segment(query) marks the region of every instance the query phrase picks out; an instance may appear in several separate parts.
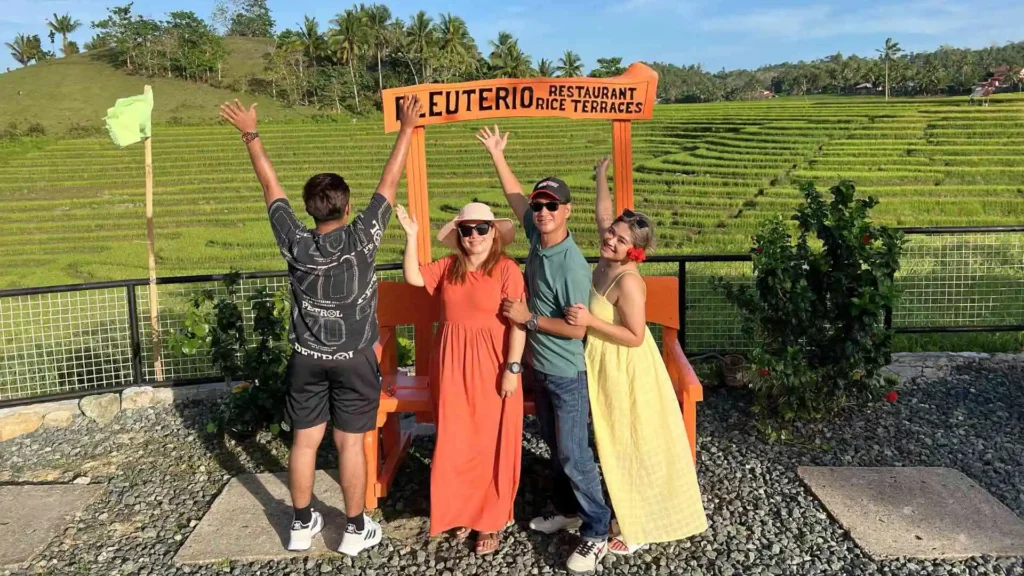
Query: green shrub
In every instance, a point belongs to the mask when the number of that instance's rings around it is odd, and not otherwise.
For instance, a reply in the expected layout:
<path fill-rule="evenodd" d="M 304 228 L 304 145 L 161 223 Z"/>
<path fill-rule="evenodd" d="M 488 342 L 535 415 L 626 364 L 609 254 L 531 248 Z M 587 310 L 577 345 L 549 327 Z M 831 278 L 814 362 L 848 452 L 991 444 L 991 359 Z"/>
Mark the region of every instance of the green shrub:
<path fill-rule="evenodd" d="M 753 239 L 753 286 L 734 284 L 717 277 L 713 283 L 741 312 L 744 331 L 752 343 L 750 384 L 761 429 L 772 439 L 787 439 L 792 422 L 824 419 L 849 402 L 864 402 L 878 397 L 883 378 L 881 371 L 891 360 L 893 333 L 885 324 L 885 315 L 899 298 L 893 280 L 904 241 L 901 232 L 872 224 L 868 212 L 878 203 L 873 197 L 855 200 L 855 187 L 850 181 L 843 181 L 831 188 L 832 201 L 827 203 L 811 182 L 802 187 L 804 201 L 792 218 L 797 224 L 795 241 L 781 217 L 768 221 Z"/>
<path fill-rule="evenodd" d="M 403 367 L 413 366 L 415 362 L 415 347 L 413 342 L 408 339 L 403 337 L 399 337 L 397 342 L 398 348 L 398 366 Z"/>
<path fill-rule="evenodd" d="M 290 299 L 285 289 L 272 294 L 264 287 L 256 288 L 247 301 L 253 316 L 252 341 L 248 338 L 244 317 L 237 301 L 238 273 L 233 273 L 224 280 L 225 296 L 215 296 L 214 290 L 205 290 L 193 296 L 187 309 L 184 323 L 169 340 L 172 351 L 189 356 L 208 350 L 212 365 L 224 378 L 226 383 L 240 380 L 221 407 L 218 416 L 207 425 L 210 432 L 228 429 L 247 436 L 265 428 L 277 435 L 284 421 L 285 374 L 289 351 L 287 336 Z"/>

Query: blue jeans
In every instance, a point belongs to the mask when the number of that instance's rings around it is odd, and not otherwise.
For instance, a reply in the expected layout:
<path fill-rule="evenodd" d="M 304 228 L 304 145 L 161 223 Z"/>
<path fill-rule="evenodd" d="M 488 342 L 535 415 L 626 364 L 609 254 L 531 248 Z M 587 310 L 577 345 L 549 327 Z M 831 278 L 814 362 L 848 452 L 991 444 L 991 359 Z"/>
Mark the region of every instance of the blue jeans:
<path fill-rule="evenodd" d="M 587 374 L 583 371 L 572 377 L 556 376 L 537 371 L 527 365 L 524 374 L 533 390 L 537 417 L 542 438 L 551 450 L 553 469 L 553 504 L 559 514 L 571 517 L 579 516 L 581 521 L 580 536 L 587 540 L 604 541 L 608 537 L 611 512 L 605 501 L 595 458 L 589 442 L 589 396 Z"/>

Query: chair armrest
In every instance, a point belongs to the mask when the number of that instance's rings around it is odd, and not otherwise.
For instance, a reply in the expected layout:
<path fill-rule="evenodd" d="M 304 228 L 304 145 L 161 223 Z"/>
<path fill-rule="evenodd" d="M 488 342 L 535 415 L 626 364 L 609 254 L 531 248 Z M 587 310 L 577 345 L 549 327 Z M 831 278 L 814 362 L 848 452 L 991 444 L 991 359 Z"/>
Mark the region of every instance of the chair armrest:
<path fill-rule="evenodd" d="M 687 401 L 698 402 L 703 400 L 703 388 L 694 370 L 682 350 L 678 341 L 674 339 L 663 343 L 664 350 L 663 355 L 678 398 L 682 402 Z"/>

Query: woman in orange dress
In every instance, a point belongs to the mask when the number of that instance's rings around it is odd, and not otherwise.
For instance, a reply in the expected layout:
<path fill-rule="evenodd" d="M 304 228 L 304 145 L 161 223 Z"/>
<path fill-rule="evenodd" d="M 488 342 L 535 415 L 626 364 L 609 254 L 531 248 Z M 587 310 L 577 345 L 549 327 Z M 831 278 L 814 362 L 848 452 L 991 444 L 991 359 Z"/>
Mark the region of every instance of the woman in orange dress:
<path fill-rule="evenodd" d="M 441 296 L 441 316 L 436 338 L 437 352 L 431 371 L 438 384 L 436 441 L 432 464 L 430 530 L 431 537 L 455 528 L 455 538 L 465 540 L 473 530 L 477 532 L 476 553 L 491 554 L 499 548 L 499 532 L 513 521 L 513 506 L 520 478 L 523 414 L 523 401 L 520 386 L 521 361 L 527 336 L 521 326 L 511 325 L 501 314 L 502 299 L 520 299 L 525 296 L 524 278 L 518 265 L 504 254 L 504 247 L 512 241 L 515 231 L 510 219 L 496 219 L 488 206 L 480 203 L 469 203 L 438 233 L 438 240 L 452 249 L 452 255 L 421 266 L 417 259 L 417 224 L 400 205 L 396 213 L 407 235 L 403 266 L 405 282 Z"/>

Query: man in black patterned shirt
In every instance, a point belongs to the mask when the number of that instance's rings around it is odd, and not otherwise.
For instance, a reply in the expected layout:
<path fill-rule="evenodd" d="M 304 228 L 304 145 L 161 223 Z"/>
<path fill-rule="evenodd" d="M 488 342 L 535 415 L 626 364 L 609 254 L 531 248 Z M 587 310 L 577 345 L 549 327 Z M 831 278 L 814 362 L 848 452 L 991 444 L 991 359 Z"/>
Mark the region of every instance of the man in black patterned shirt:
<path fill-rule="evenodd" d="M 381 389 L 381 376 L 373 346 L 378 338 L 376 312 L 378 292 L 374 261 L 396 199 L 396 192 L 420 110 L 417 97 L 406 100 L 400 111 L 401 128 L 376 190 L 367 207 L 350 220 L 349 187 L 341 176 L 331 173 L 314 175 L 304 186 L 303 199 L 307 213 L 315 220 L 315 229 L 309 230 L 296 217 L 258 136 L 255 103 L 247 110 L 237 101 L 221 106 L 221 116 L 242 132 L 255 171 L 262 186 L 272 228 L 281 253 L 287 263 L 293 303 L 289 337 L 293 350 L 287 369 L 288 384 L 286 415 L 295 434 L 289 461 L 289 484 L 294 511 L 288 550 L 309 550 L 313 537 L 323 529 L 323 516 L 310 508 L 317 450 L 330 420 L 339 457 L 340 477 L 348 521 L 339 552 L 353 556 L 381 542 L 381 527 L 364 513 L 366 466 L 363 444 L 363 434 L 375 428 Z"/>

